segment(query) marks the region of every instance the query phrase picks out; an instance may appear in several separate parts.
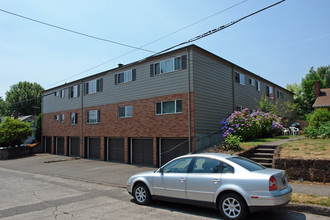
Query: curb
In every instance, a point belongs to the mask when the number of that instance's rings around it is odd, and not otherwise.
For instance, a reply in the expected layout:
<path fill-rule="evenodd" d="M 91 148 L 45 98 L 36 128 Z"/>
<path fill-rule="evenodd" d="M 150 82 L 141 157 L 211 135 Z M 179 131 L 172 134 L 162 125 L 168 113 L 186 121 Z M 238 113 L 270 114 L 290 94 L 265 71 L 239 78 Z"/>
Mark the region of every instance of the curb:
<path fill-rule="evenodd" d="M 284 208 L 289 210 L 301 212 L 307 212 L 313 214 L 326 216 L 330 216 L 330 207 L 326 207 L 314 205 L 310 205 L 297 203 L 288 203 Z"/>

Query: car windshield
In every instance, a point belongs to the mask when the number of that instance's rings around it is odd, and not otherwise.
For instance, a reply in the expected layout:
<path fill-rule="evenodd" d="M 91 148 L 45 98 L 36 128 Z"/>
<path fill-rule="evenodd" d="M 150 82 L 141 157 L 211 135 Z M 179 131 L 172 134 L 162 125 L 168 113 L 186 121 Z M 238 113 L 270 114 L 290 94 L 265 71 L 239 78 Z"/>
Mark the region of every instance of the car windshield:
<path fill-rule="evenodd" d="M 228 160 L 233 162 L 237 164 L 250 171 L 256 171 L 264 169 L 266 169 L 265 167 L 253 161 L 246 158 L 240 157 L 230 157 L 232 158 L 227 158 Z"/>

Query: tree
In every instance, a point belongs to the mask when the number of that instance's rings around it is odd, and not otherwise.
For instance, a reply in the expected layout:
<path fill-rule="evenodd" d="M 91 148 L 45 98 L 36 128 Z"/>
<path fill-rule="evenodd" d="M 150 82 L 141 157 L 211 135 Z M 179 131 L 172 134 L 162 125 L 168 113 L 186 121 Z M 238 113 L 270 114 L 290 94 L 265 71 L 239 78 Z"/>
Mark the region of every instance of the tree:
<path fill-rule="evenodd" d="M 287 84 L 286 88 L 290 91 L 294 93 L 294 103 L 298 104 L 297 105 L 297 108 L 295 112 L 297 117 L 299 118 L 306 119 L 306 115 L 312 112 L 313 111 L 313 107 L 312 106 L 315 101 L 314 94 L 314 82 L 319 80 L 321 88 L 330 88 L 330 65 L 327 66 L 324 66 L 318 67 L 316 71 L 315 72 L 314 67 L 311 67 L 309 71 L 303 79 L 300 85 L 295 84 L 289 85 L 291 84 Z"/>
<path fill-rule="evenodd" d="M 0 97 L 0 117 L 4 115 L 6 115 L 6 104 L 4 100 L 3 101 L 2 97 Z"/>
<path fill-rule="evenodd" d="M 19 82 L 19 83 L 12 86 L 11 86 L 10 90 L 6 92 L 6 102 L 9 116 L 10 115 L 12 115 L 16 109 L 18 111 L 19 115 L 38 115 L 41 111 L 41 97 L 42 93 L 44 90 L 40 85 L 36 83 L 32 83 L 25 81 L 23 82 Z"/>
<path fill-rule="evenodd" d="M 22 144 L 25 139 L 30 135 L 32 134 L 32 132 L 31 125 L 28 123 L 22 122 L 16 119 L 13 119 L 9 117 L 7 117 L 4 122 L 0 125 L 0 145 L 6 146 L 11 145 L 11 146 L 18 145 Z"/>

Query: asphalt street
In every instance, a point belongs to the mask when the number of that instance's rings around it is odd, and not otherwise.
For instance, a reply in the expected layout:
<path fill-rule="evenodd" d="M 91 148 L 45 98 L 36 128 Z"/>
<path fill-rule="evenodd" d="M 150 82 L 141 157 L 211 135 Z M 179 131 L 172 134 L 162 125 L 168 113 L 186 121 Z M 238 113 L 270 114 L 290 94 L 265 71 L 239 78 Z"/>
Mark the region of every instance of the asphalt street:
<path fill-rule="evenodd" d="M 155 202 L 150 206 L 141 206 L 136 204 L 124 188 L 111 183 L 110 179 L 117 179 L 113 182 L 124 180 L 126 183 L 126 178 L 119 174 L 125 170 L 126 176 L 141 169 L 155 169 L 153 168 L 143 168 L 125 164 L 120 164 L 86 160 L 62 160 L 68 158 L 45 154 L 41 154 L 35 156 L 20 158 L 14 160 L 0 161 L 0 219 L 96 219 L 221 219 L 218 211 L 210 209 L 172 203 L 160 202 Z M 299 212 L 289 211 L 285 209 L 278 209 L 276 210 L 262 212 L 250 215 L 248 219 L 269 219 L 267 220 L 283 219 L 304 220 L 329 219 L 328 217 Z M 103 177 L 99 177 L 103 181 L 92 181 L 94 174 L 95 178 L 103 173 Z"/>

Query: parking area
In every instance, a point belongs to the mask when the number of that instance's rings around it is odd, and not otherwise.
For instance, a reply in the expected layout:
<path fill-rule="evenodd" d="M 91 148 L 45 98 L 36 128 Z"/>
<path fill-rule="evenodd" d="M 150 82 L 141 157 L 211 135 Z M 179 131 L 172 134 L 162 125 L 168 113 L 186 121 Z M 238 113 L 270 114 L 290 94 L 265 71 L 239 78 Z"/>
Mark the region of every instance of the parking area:
<path fill-rule="evenodd" d="M 112 163 L 92 160 L 80 159 L 77 160 L 73 158 L 49 154 L 37 154 L 32 156 L 7 160 L 0 160 L 0 219 L 117 219 L 217 219 L 221 218 L 217 210 L 202 208 L 197 208 L 193 206 L 162 202 L 155 202 L 150 206 L 141 206 L 136 204 L 131 196 L 126 191 L 125 187 L 128 177 L 135 173 L 150 170 L 154 170 L 156 168 L 129 165 L 120 163 Z M 269 220 L 276 219 L 295 219 L 299 220 L 312 219 L 324 219 L 324 216 L 289 211 L 285 209 L 278 209 L 250 215 L 248 219 L 265 219 L 266 216 Z"/>

